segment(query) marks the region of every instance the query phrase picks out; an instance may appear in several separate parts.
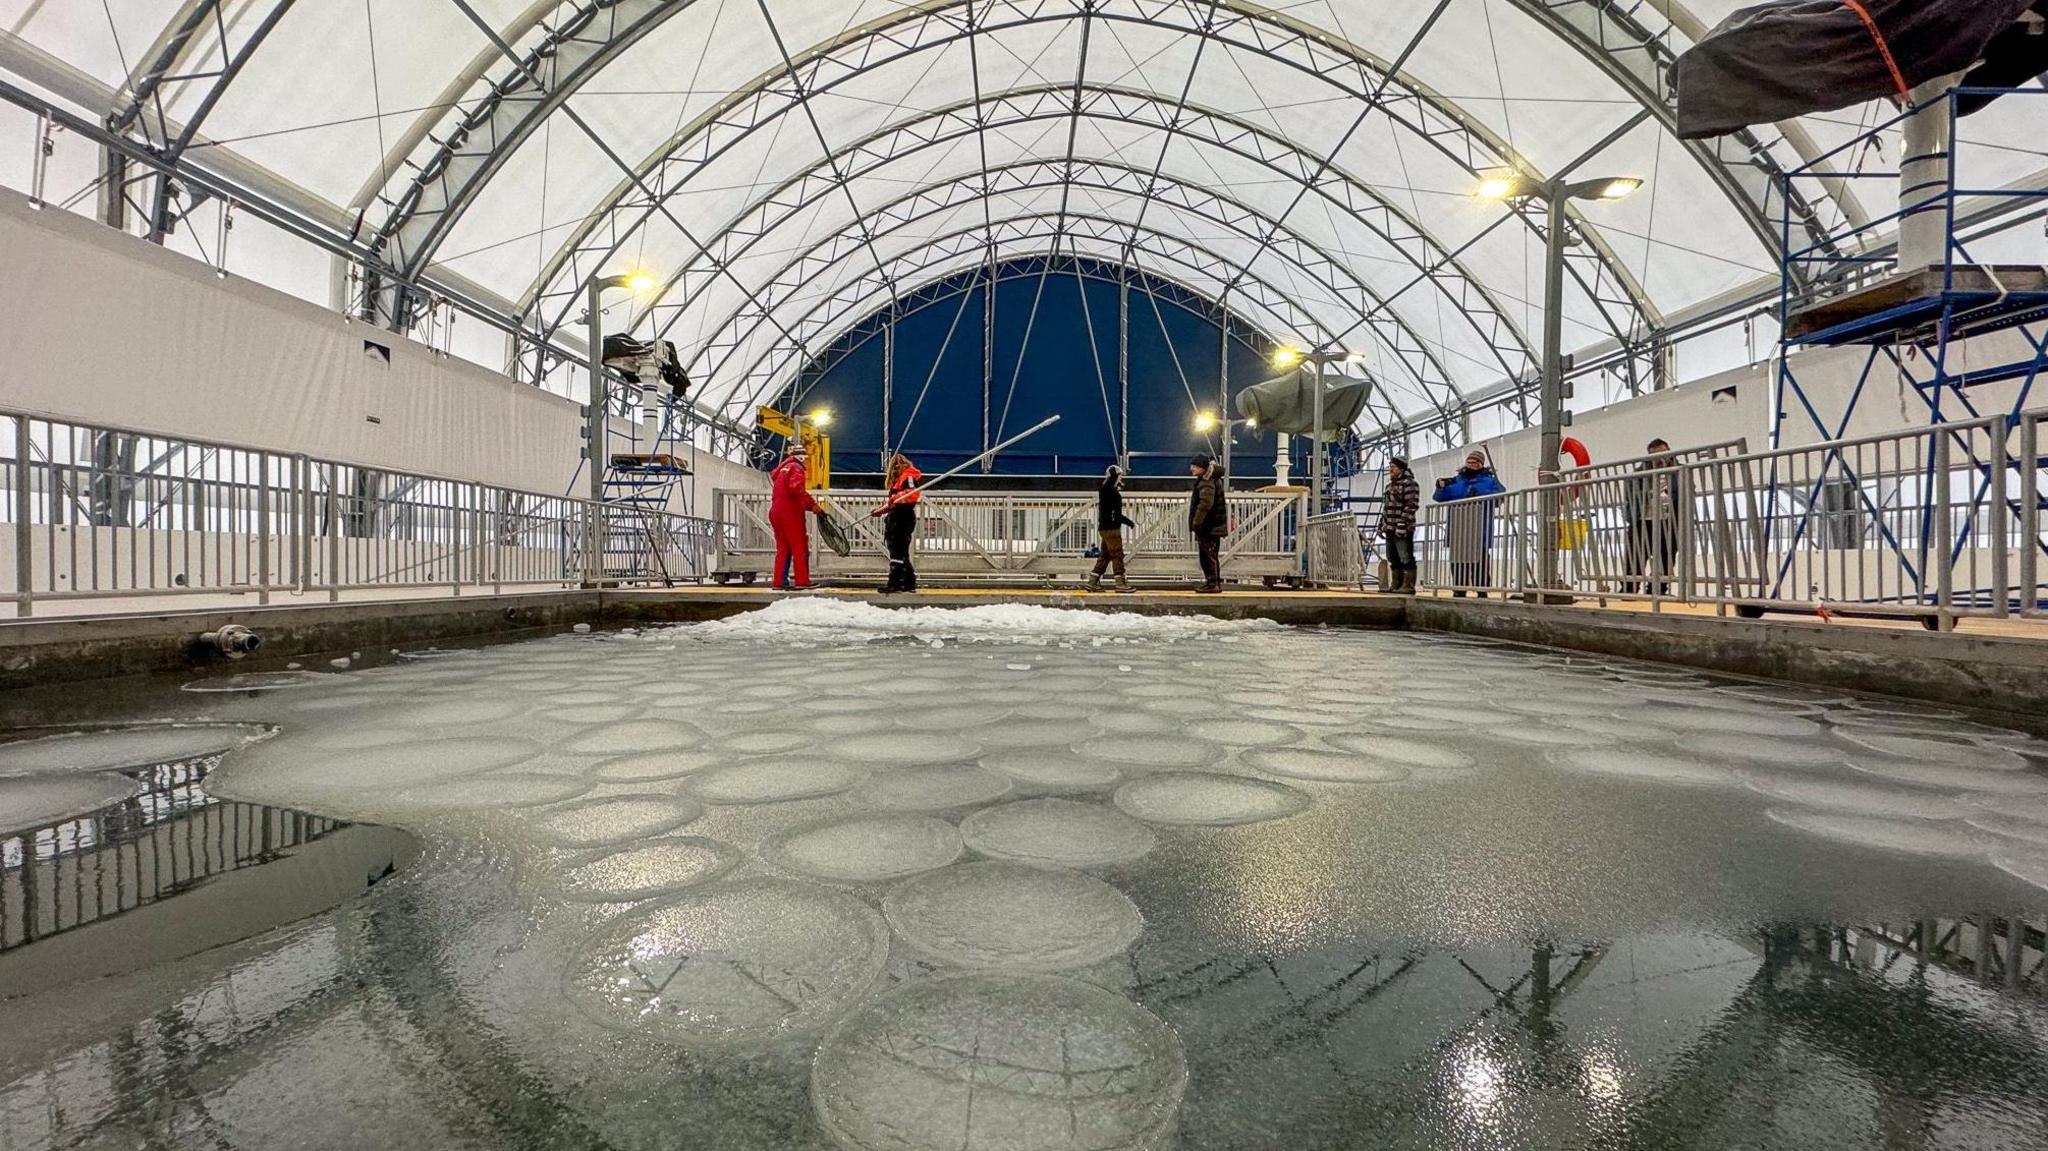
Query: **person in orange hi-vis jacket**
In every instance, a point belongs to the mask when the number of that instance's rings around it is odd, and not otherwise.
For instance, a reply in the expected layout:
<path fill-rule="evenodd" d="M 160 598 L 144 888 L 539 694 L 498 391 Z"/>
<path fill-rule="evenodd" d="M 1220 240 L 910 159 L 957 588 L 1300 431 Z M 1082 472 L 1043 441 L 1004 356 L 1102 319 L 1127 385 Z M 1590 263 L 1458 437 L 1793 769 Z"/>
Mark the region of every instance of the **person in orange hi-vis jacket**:
<path fill-rule="evenodd" d="M 884 594 L 916 592 L 917 579 L 911 556 L 917 520 L 916 506 L 922 496 L 917 486 L 923 478 L 921 472 L 902 453 L 895 453 L 887 462 L 885 481 L 888 493 L 884 506 L 871 515 L 885 518 L 884 533 L 890 563 L 887 583 L 877 590 Z"/>
<path fill-rule="evenodd" d="M 791 568 L 794 572 L 794 589 L 805 590 L 812 586 L 809 569 L 807 514 L 822 510 L 808 490 L 806 453 L 800 443 L 792 446 L 782 462 L 771 472 L 771 497 L 769 518 L 775 541 L 775 552 L 772 582 L 777 589 L 791 589 Z"/>

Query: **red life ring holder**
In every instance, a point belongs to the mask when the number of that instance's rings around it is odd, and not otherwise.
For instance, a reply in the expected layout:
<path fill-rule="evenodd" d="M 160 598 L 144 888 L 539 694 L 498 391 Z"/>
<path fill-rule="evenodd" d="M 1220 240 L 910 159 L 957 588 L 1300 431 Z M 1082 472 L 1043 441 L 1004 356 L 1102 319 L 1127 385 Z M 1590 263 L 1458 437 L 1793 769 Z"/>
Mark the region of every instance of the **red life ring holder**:
<path fill-rule="evenodd" d="M 1563 454 L 1570 457 L 1578 468 L 1589 467 L 1591 460 L 1590 452 L 1585 445 L 1574 437 L 1567 436 L 1562 439 L 1560 449 Z M 1570 493 L 1574 498 L 1583 491 L 1583 484 L 1574 484 L 1570 489 Z"/>

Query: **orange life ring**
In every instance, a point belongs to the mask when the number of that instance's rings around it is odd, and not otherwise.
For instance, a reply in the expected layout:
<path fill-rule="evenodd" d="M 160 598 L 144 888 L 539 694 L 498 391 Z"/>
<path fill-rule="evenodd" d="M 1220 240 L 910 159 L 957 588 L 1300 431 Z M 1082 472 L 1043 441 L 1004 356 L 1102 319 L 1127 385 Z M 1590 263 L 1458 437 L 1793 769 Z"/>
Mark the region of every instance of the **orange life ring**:
<path fill-rule="evenodd" d="M 1582 469 L 1590 466 L 1591 456 L 1586 446 L 1574 437 L 1567 436 L 1561 440 L 1560 449 L 1563 454 L 1571 457 L 1577 467 Z M 1573 484 L 1569 493 L 1574 497 L 1580 494 L 1583 488 L 1583 484 Z"/>

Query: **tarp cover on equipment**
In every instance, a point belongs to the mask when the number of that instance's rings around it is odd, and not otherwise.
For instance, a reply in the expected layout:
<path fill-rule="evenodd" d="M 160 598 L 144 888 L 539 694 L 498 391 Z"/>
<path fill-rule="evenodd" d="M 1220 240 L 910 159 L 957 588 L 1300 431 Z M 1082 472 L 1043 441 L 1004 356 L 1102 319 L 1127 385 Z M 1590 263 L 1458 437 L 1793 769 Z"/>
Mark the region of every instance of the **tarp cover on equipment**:
<path fill-rule="evenodd" d="M 1882 46 L 1855 7 L 1840 0 L 1783 0 L 1736 10 L 1676 61 L 1678 136 L 1694 139 L 1899 95 L 1900 79 L 1910 88 L 1940 76 L 1969 69 L 1964 85 L 2014 86 L 2048 68 L 2048 40 L 2018 21 L 2031 8 L 2048 9 L 2048 0 L 1860 0 L 1883 39 Z M 1980 98 L 1964 101 L 1963 112 L 1975 111 L 1991 101 Z M 1885 57 L 1887 47 L 1899 75 Z"/>
<path fill-rule="evenodd" d="M 1239 417 L 1256 420 L 1260 429 L 1289 434 L 1309 434 L 1314 427 L 1315 375 L 1298 371 L 1245 388 L 1235 398 Z M 1370 381 L 1331 376 L 1324 379 L 1322 439 L 1337 440 L 1362 415 L 1373 385 Z"/>

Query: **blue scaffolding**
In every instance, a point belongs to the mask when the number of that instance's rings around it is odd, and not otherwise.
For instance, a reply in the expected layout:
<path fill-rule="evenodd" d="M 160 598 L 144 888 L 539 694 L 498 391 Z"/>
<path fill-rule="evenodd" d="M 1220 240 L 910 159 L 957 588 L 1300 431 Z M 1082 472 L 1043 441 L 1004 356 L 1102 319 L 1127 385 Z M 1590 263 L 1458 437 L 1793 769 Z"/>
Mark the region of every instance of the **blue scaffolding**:
<path fill-rule="evenodd" d="M 1785 545 L 1774 572 L 1764 573 L 1772 599 L 1786 594 L 1796 552 L 1819 535 L 1838 536 L 1842 516 L 1854 517 L 1861 548 L 1881 551 L 1880 563 L 1899 565 L 1899 579 L 1878 579 L 1862 601 L 1904 609 L 1935 608 L 1928 625 L 1947 628 L 1959 612 L 2001 615 L 2038 609 L 2042 470 L 2035 419 L 2026 414 L 2048 360 L 2048 260 L 1997 263 L 1973 253 L 2012 243 L 2015 230 L 2048 217 L 2048 188 L 2036 183 L 1981 188 L 1966 177 L 1972 148 L 1957 132 L 1962 104 L 1977 98 L 2033 101 L 2048 124 L 2048 91 L 1956 88 L 1931 105 L 1908 109 L 1783 176 L 1780 189 L 1783 265 L 1772 448 L 1777 454 L 1792 437 L 1821 444 L 1819 467 L 1780 468 L 1786 454 L 1771 457 L 1766 521 Z M 1807 199 L 1786 193 L 1801 181 L 1848 189 L 1884 184 L 1900 189 L 1897 209 L 1806 243 L 1808 223 L 1791 209 Z M 1898 380 L 1925 420 L 1888 453 L 1828 448 L 1850 437 L 1857 410 L 1875 379 Z M 1868 349 L 1838 414 L 1801 379 L 1801 350 L 1853 346 Z M 1923 116 L 1946 116 L 1946 149 L 1886 155 L 1885 137 Z M 1939 213 L 1939 247 L 1901 268 L 1901 239 L 1909 227 L 1935 233 L 1926 215 Z M 2005 557 L 2017 550 L 2022 578 L 2014 578 Z M 1987 393 L 1999 383 L 2015 386 L 1990 404 Z M 1976 561 L 1979 548 L 1996 553 L 1997 563 Z"/>

